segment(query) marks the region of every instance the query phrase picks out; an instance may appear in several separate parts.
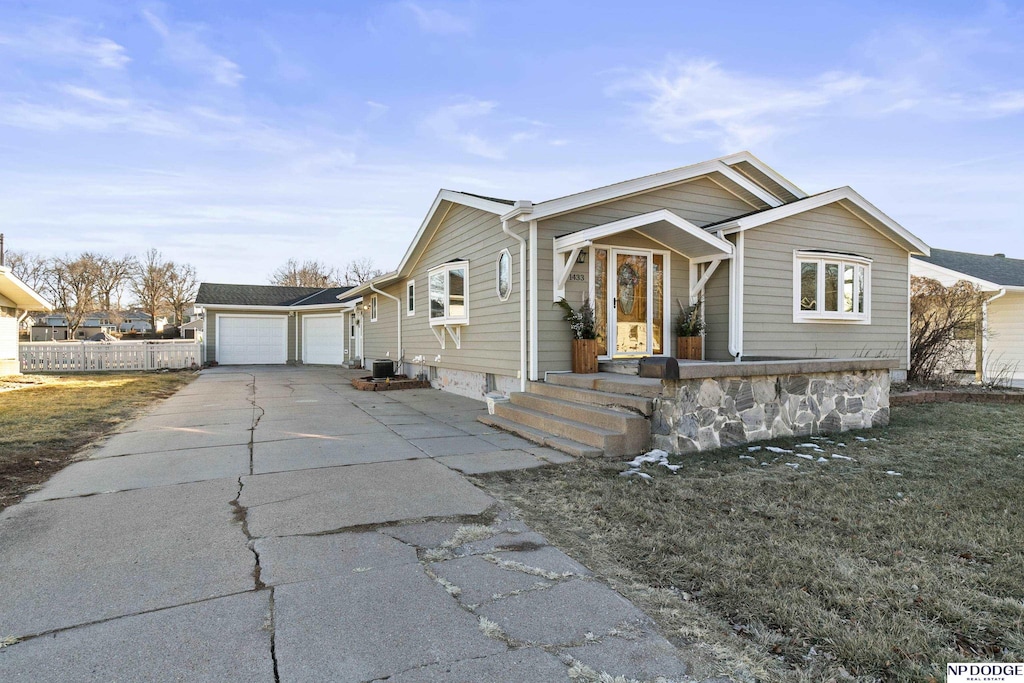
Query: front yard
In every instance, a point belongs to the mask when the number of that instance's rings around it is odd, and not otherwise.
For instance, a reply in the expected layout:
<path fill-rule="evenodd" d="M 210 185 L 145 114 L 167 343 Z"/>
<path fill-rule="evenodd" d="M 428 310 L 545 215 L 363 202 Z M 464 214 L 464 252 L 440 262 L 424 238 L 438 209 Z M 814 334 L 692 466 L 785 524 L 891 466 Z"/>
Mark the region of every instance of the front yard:
<path fill-rule="evenodd" d="M 1024 516 L 1020 505 L 1024 472 L 1024 407 L 936 404 L 894 409 L 891 427 L 830 437 L 772 442 L 774 450 L 741 447 L 671 459 L 683 466 L 674 473 L 660 464 L 643 466 L 652 479 L 621 475 L 622 463 L 592 462 L 479 477 L 479 484 L 519 507 L 528 523 L 596 571 L 658 620 L 671 638 L 705 641 L 726 672 L 739 668 L 762 680 L 807 681 L 844 680 L 943 681 L 944 663 L 966 661 L 1024 661 Z"/>
<path fill-rule="evenodd" d="M 63 376 L 16 376 L 0 378 L 0 510 L 15 503 L 34 487 L 42 483 L 68 463 L 78 449 L 115 429 L 119 424 L 137 414 L 141 408 L 160 398 L 168 397 L 195 377 L 193 372 L 135 373 L 87 373 Z"/>

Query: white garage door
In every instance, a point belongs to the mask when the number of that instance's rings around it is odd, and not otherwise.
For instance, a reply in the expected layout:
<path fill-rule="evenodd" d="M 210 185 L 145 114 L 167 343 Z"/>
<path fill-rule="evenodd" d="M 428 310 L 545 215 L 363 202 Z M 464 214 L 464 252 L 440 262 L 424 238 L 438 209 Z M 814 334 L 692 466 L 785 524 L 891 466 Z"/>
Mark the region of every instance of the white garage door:
<path fill-rule="evenodd" d="M 263 364 L 283 364 L 287 362 L 287 316 L 239 316 L 219 315 L 217 319 L 217 362 L 224 365 Z"/>
<path fill-rule="evenodd" d="M 309 364 L 339 365 L 345 361 L 344 353 L 345 329 L 342 315 L 303 316 L 303 362 Z"/>

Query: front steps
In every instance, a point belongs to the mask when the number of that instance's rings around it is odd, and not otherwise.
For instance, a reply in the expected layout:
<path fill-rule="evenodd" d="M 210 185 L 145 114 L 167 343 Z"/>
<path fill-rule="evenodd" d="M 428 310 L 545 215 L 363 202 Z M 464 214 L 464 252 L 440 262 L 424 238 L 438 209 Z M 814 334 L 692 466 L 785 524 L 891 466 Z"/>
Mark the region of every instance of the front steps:
<path fill-rule="evenodd" d="M 526 392 L 511 393 L 509 402 L 495 404 L 494 415 L 480 416 L 481 422 L 516 434 L 527 439 L 579 457 L 635 455 L 646 451 L 650 442 L 650 424 L 648 419 L 653 409 L 653 399 L 660 395 L 660 381 L 598 373 L 593 375 L 552 374 L 547 383 L 529 382 Z"/>

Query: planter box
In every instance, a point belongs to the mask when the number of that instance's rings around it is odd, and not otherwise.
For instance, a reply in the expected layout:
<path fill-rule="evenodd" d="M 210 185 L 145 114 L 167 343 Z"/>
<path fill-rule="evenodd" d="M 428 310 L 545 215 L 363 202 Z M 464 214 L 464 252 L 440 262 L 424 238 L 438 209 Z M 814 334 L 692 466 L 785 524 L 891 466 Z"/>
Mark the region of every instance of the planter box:
<path fill-rule="evenodd" d="M 702 360 L 703 353 L 702 352 L 702 337 L 697 336 L 693 337 L 677 337 L 677 358 L 687 360 Z"/>
<path fill-rule="evenodd" d="M 597 339 L 572 339 L 572 372 L 578 374 L 590 374 L 598 372 L 597 347 Z"/>

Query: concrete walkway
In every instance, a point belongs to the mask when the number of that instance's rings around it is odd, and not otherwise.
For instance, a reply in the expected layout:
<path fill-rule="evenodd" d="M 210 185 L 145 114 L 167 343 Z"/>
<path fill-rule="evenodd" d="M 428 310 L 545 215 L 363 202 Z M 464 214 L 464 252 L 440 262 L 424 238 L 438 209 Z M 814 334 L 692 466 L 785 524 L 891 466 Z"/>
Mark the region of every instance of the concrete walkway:
<path fill-rule="evenodd" d="M 598 681 L 602 674 L 640 680 L 687 680 L 688 662 L 656 631 L 651 620 L 459 474 L 559 463 L 566 457 L 475 422 L 484 404 L 433 390 L 369 393 L 352 390 L 347 371 L 323 368 L 221 368 L 210 371 L 61 472 L 24 502 L 0 513 L 0 680 L 444 681 Z"/>

